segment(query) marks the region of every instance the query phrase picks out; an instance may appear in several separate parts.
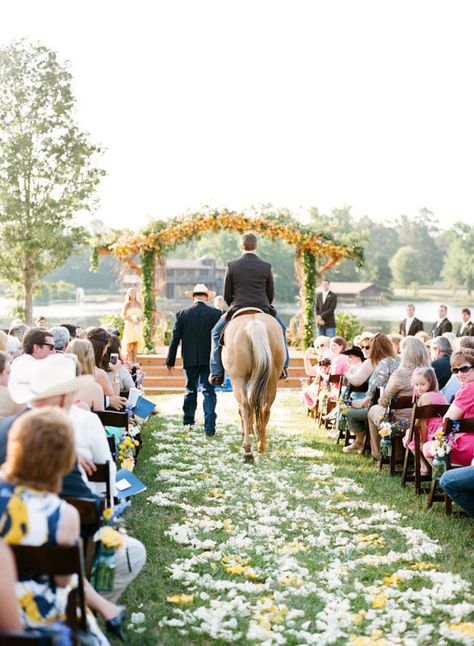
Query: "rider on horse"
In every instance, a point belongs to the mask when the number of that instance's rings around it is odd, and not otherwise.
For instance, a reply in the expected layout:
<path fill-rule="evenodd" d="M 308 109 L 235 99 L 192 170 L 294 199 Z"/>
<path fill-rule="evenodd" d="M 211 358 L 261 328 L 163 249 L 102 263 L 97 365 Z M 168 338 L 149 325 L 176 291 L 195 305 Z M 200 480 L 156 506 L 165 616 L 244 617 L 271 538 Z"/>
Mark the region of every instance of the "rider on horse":
<path fill-rule="evenodd" d="M 231 309 L 217 322 L 212 331 L 212 344 L 209 382 L 214 385 L 222 385 L 224 378 L 224 371 L 221 360 L 219 343 L 222 332 L 226 324 L 239 309 L 251 307 L 260 309 L 265 313 L 270 314 L 276 318 L 282 328 L 285 342 L 286 354 L 285 366 L 280 378 L 286 379 L 289 362 L 288 349 L 286 339 L 286 328 L 284 323 L 278 315 L 272 304 L 274 297 L 274 284 L 271 264 L 264 261 L 257 256 L 257 239 L 254 233 L 244 233 L 241 238 L 241 245 L 242 255 L 237 259 L 230 261 L 227 266 L 224 281 L 224 299 Z"/>

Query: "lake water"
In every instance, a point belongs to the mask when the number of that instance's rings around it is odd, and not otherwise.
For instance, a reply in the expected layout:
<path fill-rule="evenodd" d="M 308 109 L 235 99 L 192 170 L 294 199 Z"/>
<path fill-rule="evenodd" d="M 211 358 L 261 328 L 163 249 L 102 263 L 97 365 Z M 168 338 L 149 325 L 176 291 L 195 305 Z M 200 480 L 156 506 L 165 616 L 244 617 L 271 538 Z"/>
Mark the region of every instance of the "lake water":
<path fill-rule="evenodd" d="M 83 303 L 68 302 L 62 303 L 53 303 L 42 306 L 35 306 L 34 311 L 35 318 L 39 315 L 44 315 L 50 325 L 66 322 L 78 323 L 85 327 L 98 324 L 99 318 L 108 313 L 117 313 L 121 311 L 123 301 L 104 297 L 95 297 L 94 300 L 87 300 Z M 372 305 L 363 307 L 346 305 L 340 307 L 339 309 L 353 314 L 359 318 L 367 330 L 372 331 L 394 332 L 398 330 L 399 323 L 406 315 L 406 304 L 399 301 L 385 304 Z M 438 319 L 437 314 L 438 303 L 430 301 L 416 302 L 416 316 L 424 322 L 425 330 L 429 331 L 433 322 Z M 14 304 L 12 300 L 0 298 L 0 325 L 4 327 L 8 326 L 11 320 L 10 312 Z M 460 320 L 460 310 L 467 303 L 448 303 L 448 317 L 452 322 L 456 331 Z M 296 306 L 292 304 L 277 304 L 277 308 L 286 322 L 296 313 Z M 188 302 L 175 302 L 169 301 L 159 306 L 164 310 L 175 312 L 186 306 Z"/>

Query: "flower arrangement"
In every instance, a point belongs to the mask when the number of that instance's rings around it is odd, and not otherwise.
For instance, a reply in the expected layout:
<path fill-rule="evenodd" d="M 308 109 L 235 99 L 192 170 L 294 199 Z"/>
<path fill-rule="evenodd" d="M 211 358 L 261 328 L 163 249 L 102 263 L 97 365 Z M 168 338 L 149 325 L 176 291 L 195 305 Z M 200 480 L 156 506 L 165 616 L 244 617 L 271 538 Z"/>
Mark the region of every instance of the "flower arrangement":
<path fill-rule="evenodd" d="M 397 435 L 399 436 L 403 435 L 409 423 L 409 420 L 399 420 L 391 422 L 384 418 L 379 425 L 379 434 L 381 438 L 380 451 L 382 456 L 387 457 L 392 456 L 392 437 Z"/>
<path fill-rule="evenodd" d="M 442 476 L 446 469 L 446 459 L 451 450 L 451 444 L 453 437 L 452 435 L 445 436 L 442 428 L 435 432 L 433 444 L 432 446 L 434 457 L 432 465 L 432 478 L 437 481 Z"/>
<path fill-rule="evenodd" d="M 125 534 L 124 523 L 122 515 L 126 508 L 130 507 L 130 502 L 125 502 L 113 508 L 105 508 L 101 519 L 103 526 L 99 529 L 94 538 L 99 544 L 92 568 L 91 578 L 91 582 L 94 588 L 99 592 L 108 592 L 112 590 L 115 573 L 115 551 L 125 546 Z"/>
<path fill-rule="evenodd" d="M 136 450 L 140 443 L 136 438 L 135 440 L 130 433 L 125 433 L 122 437 L 118 449 L 118 459 L 121 467 L 129 471 L 133 471 L 135 464 L 135 458 Z"/>

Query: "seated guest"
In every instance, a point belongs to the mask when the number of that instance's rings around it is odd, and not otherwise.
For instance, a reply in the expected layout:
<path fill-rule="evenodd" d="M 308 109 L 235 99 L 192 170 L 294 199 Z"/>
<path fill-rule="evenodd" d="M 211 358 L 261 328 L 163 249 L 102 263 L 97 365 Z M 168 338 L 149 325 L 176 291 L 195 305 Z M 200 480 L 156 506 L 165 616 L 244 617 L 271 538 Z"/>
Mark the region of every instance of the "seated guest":
<path fill-rule="evenodd" d="M 440 336 L 445 332 L 452 332 L 452 324 L 447 317 L 447 307 L 444 305 L 440 305 L 438 309 L 438 319 L 433 325 L 430 332 L 430 337 L 433 338 Z"/>
<path fill-rule="evenodd" d="M 427 343 L 430 341 L 430 337 L 429 334 L 423 331 L 416 333 L 415 337 L 420 339 L 422 342 L 426 344 Z"/>
<path fill-rule="evenodd" d="M 423 331 L 423 324 L 420 320 L 415 317 L 415 307 L 413 303 L 408 304 L 406 309 L 407 317 L 400 323 L 399 330 L 399 335 L 403 337 L 408 336 L 415 336 L 418 332 Z"/>
<path fill-rule="evenodd" d="M 364 354 L 360 348 L 354 345 L 354 346 L 346 350 L 341 354 L 347 356 L 349 367 L 345 374 L 352 373 L 356 371 L 362 364 L 365 360 Z"/>
<path fill-rule="evenodd" d="M 65 352 L 70 340 L 70 334 L 66 327 L 58 326 L 54 326 L 49 330 L 54 339 L 55 351 L 58 352 Z"/>
<path fill-rule="evenodd" d="M 107 360 L 107 351 L 110 340 L 110 335 L 102 328 L 89 328 L 86 333 L 86 337 L 91 343 L 94 349 L 95 363 L 95 375 L 96 381 L 102 386 L 106 400 L 106 408 L 111 408 L 115 410 L 122 410 L 126 403 L 127 399 L 120 397 L 120 379 L 118 375 L 121 366 L 120 362 L 111 366 Z M 111 384 L 108 378 L 107 373 L 110 369 L 114 374 Z"/>
<path fill-rule="evenodd" d="M 388 337 L 390 339 L 395 355 L 399 356 L 400 354 L 400 345 L 403 338 L 403 336 L 399 334 L 389 334 Z"/>
<path fill-rule="evenodd" d="M 71 413 L 72 404 L 77 398 L 77 391 L 93 381 L 90 375 L 76 376 L 76 361 L 67 355 L 54 355 L 40 362 L 35 362 L 32 371 L 26 365 L 23 371 L 17 373 L 18 380 L 10 382 L 9 387 L 13 400 L 22 403 L 27 403 L 31 408 L 38 409 L 48 406 L 57 406 L 68 412 L 75 431 L 80 435 L 82 432 L 85 415 L 89 415 L 91 420 L 97 421 L 97 416 L 74 407 Z M 102 595 L 110 601 L 116 601 L 129 583 L 138 575 L 146 560 L 146 552 L 142 543 L 128 535 L 125 538 L 125 547 L 116 551 L 116 574 L 112 591 Z M 65 497 L 98 500 L 97 497 L 85 483 L 76 463 L 63 478 L 61 496 Z M 17 418 L 9 417 L 0 424 L 0 465 L 5 459 L 7 442 L 11 426 L 15 420 L 22 416 L 21 412 Z M 83 455 L 77 454 L 77 461 L 88 476 L 95 470 L 94 464 Z M 79 418 L 77 411 L 81 413 Z"/>
<path fill-rule="evenodd" d="M 456 375 L 452 374 L 448 382 L 441 391 L 448 403 L 452 403 L 456 394 L 461 387 L 461 385 Z M 466 348 L 474 350 L 474 337 L 469 336 L 465 336 L 457 339 L 457 344 L 456 351 L 461 351 Z"/>
<path fill-rule="evenodd" d="M 70 323 L 64 323 L 60 324 L 61 327 L 65 327 L 69 332 L 71 340 L 78 337 L 77 331 L 78 327 L 78 326 L 75 325 Z"/>
<path fill-rule="evenodd" d="M 330 357 L 331 359 L 330 374 L 335 375 L 341 375 L 345 373 L 349 367 L 348 358 L 342 353 L 346 350 L 347 344 L 346 340 L 342 337 L 338 336 L 333 336 L 330 341 Z"/>
<path fill-rule="evenodd" d="M 120 391 L 128 391 L 135 386 L 134 382 L 129 371 L 125 366 L 126 360 L 122 353 L 121 342 L 118 336 L 111 334 L 109 344 L 107 350 L 106 363 L 112 366 L 111 355 L 115 354 L 118 357 L 119 365 L 118 375 L 119 379 Z M 115 374 L 112 370 L 107 370 L 107 377 L 112 385 Z"/>
<path fill-rule="evenodd" d="M 8 443 L 6 460 L 0 472 L 0 534 L 7 543 L 17 545 L 72 545 L 78 540 L 80 533 L 80 522 L 77 510 L 58 497 L 62 477 L 70 470 L 74 462 L 74 451 L 71 426 L 65 413 L 55 408 L 48 407 L 40 411 L 30 411 L 18 418 L 12 427 Z M 15 590 L 24 628 L 42 627 L 63 619 L 72 582 L 70 577 L 58 577 L 54 584 L 47 575 L 28 579 L 22 578 L 19 572 L 20 578 Z M 107 620 L 115 616 L 120 609 L 104 599 L 85 581 L 86 602 Z M 93 619 L 89 618 L 89 627 L 97 639 L 97 643 L 108 644 Z"/>
<path fill-rule="evenodd" d="M 83 403 L 91 410 L 95 412 L 104 411 L 104 392 L 101 386 L 95 380 L 95 360 L 93 346 L 87 339 L 78 339 L 76 338 L 68 345 L 67 354 L 72 354 L 76 356 L 80 366 L 82 375 L 91 375 L 94 379 L 94 383 L 87 384 L 77 392 L 77 400 Z"/>
<path fill-rule="evenodd" d="M 459 327 L 457 333 L 457 337 L 470 336 L 474 336 L 474 324 L 471 319 L 471 311 L 467 308 L 463 308 L 461 311 L 462 324 Z"/>
<path fill-rule="evenodd" d="M 444 405 L 448 403 L 446 399 L 440 392 L 434 369 L 430 366 L 429 368 L 417 369 L 414 371 L 412 379 L 414 390 L 418 406 L 435 405 Z M 421 447 L 425 442 L 433 440 L 435 434 L 443 425 L 443 419 L 440 417 L 435 417 L 424 420 L 420 420 L 419 433 Z M 413 438 L 408 445 L 408 438 L 409 430 L 407 430 L 405 437 L 403 441 L 404 446 L 409 446 L 410 450 L 414 453 L 415 449 L 415 442 Z M 422 465 L 421 472 L 425 475 L 428 471 L 426 465 Z"/>
<path fill-rule="evenodd" d="M 314 377 L 320 375 L 320 362 L 324 359 L 330 359 L 330 351 L 329 346 L 330 342 L 330 338 L 321 334 L 315 340 L 314 347 L 310 347 L 306 349 L 303 359 L 304 361 L 305 372 L 308 377 Z M 311 364 L 311 357 L 316 358 L 316 364 Z"/>
<path fill-rule="evenodd" d="M 25 334 L 22 341 L 22 354 L 13 361 L 11 370 L 13 375 L 22 365 L 34 365 L 36 360 L 43 360 L 51 355 L 55 353 L 54 339 L 50 332 L 44 329 L 34 328 L 30 328 Z"/>
<path fill-rule="evenodd" d="M 371 339 L 373 338 L 374 334 L 369 332 L 363 332 L 360 336 L 359 346 L 363 352 L 364 355 L 367 359 L 369 354 Z"/>
<path fill-rule="evenodd" d="M 372 455 L 377 461 L 380 457 L 380 445 L 379 426 L 392 399 L 396 397 L 412 396 L 413 391 L 412 384 L 412 374 L 415 369 L 429 367 L 428 353 L 423 343 L 415 337 L 409 336 L 403 339 L 401 346 L 401 364 L 390 377 L 377 405 L 371 406 L 368 415 Z M 395 410 L 392 415 L 394 420 L 408 419 L 412 408 Z"/>
<path fill-rule="evenodd" d="M 442 389 L 448 382 L 451 376 L 451 370 L 450 359 L 452 352 L 451 344 L 449 340 L 444 337 L 436 337 L 431 340 L 430 346 L 431 364 L 435 371 L 439 386 Z"/>
<path fill-rule="evenodd" d="M 455 352 L 451 357 L 451 365 L 453 372 L 457 377 L 461 386 L 444 417 L 455 420 L 474 417 L 474 351 L 466 348 L 459 352 Z M 451 445 L 450 459 L 453 465 L 457 465 L 466 466 L 470 465 L 474 457 L 474 434 L 466 433 L 457 433 Z M 426 458 L 431 462 L 434 456 L 433 446 L 433 442 L 427 442 L 423 447 L 423 452 Z"/>
<path fill-rule="evenodd" d="M 10 375 L 10 371 L 11 359 L 10 355 L 5 352 L 0 352 L 0 421 L 21 411 L 24 407 L 24 406 L 16 404 L 12 399 L 8 390 L 8 383 Z"/>
<path fill-rule="evenodd" d="M 22 625 L 16 598 L 15 588 L 17 577 L 16 569 L 14 559 L 8 546 L 0 538 L 0 570 L 1 574 L 0 581 L 0 631 L 22 631 Z"/>
<path fill-rule="evenodd" d="M 456 349 L 457 338 L 455 334 L 452 332 L 446 332 L 444 333 L 443 333 L 442 337 L 447 339 L 450 343 L 452 352 L 454 352 Z"/>
<path fill-rule="evenodd" d="M 470 518 L 474 518 L 474 466 L 468 466 L 460 468 L 447 470 L 442 476 L 440 480 L 440 484 L 442 488 L 454 502 L 464 509 Z"/>
<path fill-rule="evenodd" d="M 344 452 L 356 451 L 361 452 L 363 449 L 365 432 L 366 432 L 365 424 L 367 419 L 368 412 L 378 388 L 385 386 L 391 376 L 399 366 L 399 362 L 389 337 L 384 334 L 379 333 L 372 338 L 369 353 L 369 360 L 373 368 L 373 370 L 368 382 L 368 387 L 365 397 L 353 401 L 346 415 L 349 429 L 355 436 L 354 443 L 342 448 Z"/>
<path fill-rule="evenodd" d="M 16 337 L 8 335 L 7 340 L 7 351 L 11 358 L 12 359 L 16 358 L 16 357 L 20 356 L 21 352 L 21 341 Z"/>
<path fill-rule="evenodd" d="M 21 343 L 25 334 L 31 328 L 25 324 L 20 321 L 14 321 L 11 325 L 8 334 L 18 339 Z"/>

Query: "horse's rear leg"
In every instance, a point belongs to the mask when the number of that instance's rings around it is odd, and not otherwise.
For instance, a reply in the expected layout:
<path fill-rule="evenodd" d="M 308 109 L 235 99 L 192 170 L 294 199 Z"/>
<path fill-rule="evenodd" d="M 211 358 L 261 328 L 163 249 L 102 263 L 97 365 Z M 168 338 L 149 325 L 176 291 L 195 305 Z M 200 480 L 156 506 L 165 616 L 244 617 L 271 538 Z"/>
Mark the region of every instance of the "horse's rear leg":
<path fill-rule="evenodd" d="M 253 458 L 250 439 L 251 425 L 251 413 L 247 395 L 246 384 L 240 380 L 235 380 L 233 383 L 234 394 L 239 404 L 239 411 L 242 427 L 243 440 L 244 460 L 247 462 L 253 462 Z"/>
<path fill-rule="evenodd" d="M 268 392 L 268 396 L 266 401 L 263 407 L 261 418 L 261 427 L 258 434 L 259 439 L 258 444 L 258 450 L 260 453 L 264 453 L 266 449 L 267 442 L 266 437 L 266 429 L 269 419 L 270 415 L 271 407 L 274 401 L 276 394 L 276 387 L 270 392 Z"/>

